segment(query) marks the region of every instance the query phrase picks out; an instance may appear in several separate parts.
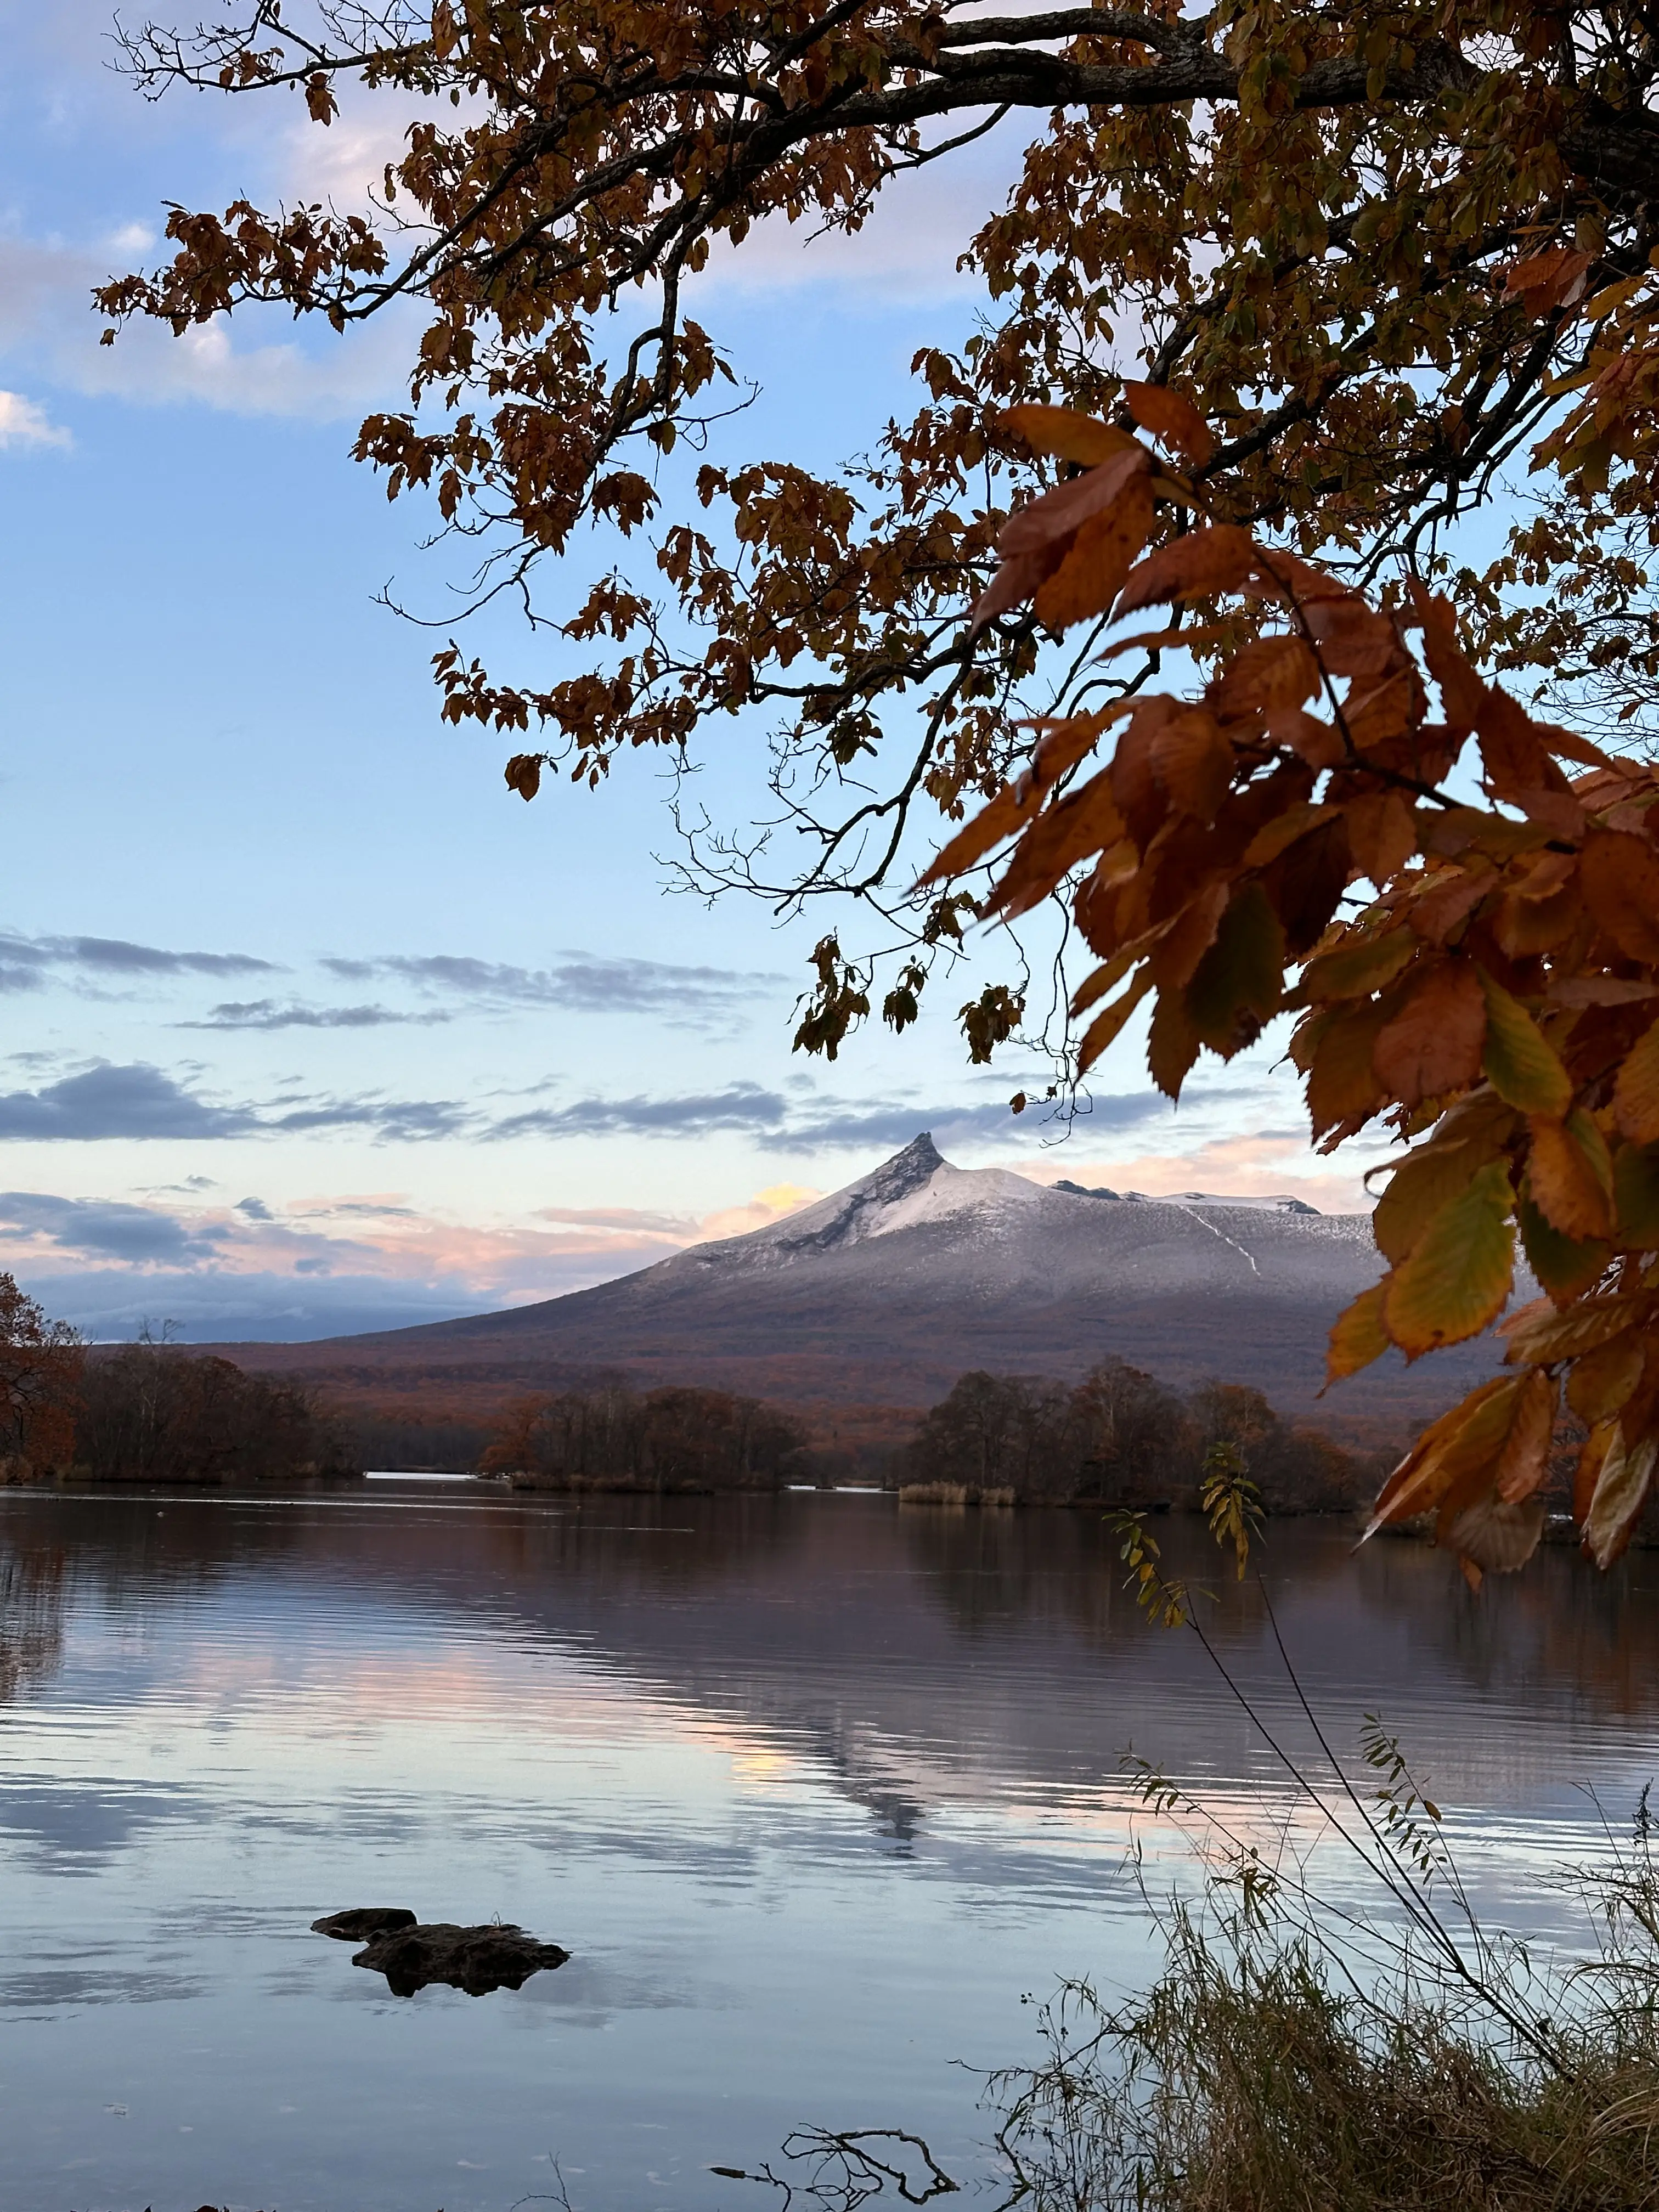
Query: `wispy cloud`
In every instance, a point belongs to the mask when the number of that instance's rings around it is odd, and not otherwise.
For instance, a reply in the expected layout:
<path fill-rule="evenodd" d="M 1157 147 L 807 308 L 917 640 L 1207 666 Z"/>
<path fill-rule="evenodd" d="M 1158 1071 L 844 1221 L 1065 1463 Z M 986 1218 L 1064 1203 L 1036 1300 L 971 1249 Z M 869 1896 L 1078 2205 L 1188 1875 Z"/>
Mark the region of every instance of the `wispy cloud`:
<path fill-rule="evenodd" d="M 222 979 L 278 972 L 274 963 L 246 954 L 168 950 L 130 940 L 88 935 L 33 937 L 13 932 L 0 932 L 0 992 L 40 989 L 55 973 L 64 971 L 106 982 L 117 979 L 199 975 Z"/>
<path fill-rule="evenodd" d="M 391 1025 L 445 1024 L 453 1018 L 447 1010 L 406 1012 L 372 1004 L 325 1008 L 267 998 L 256 1000 L 223 1002 L 212 1007 L 206 1017 L 175 1024 L 179 1028 L 200 1030 L 247 1030 L 266 1032 L 299 1029 L 325 1030 L 361 1030 Z"/>
<path fill-rule="evenodd" d="M 475 1008 L 548 1007 L 575 1012 L 687 1014 L 718 1010 L 721 1012 L 778 988 L 784 980 L 776 974 L 592 955 L 573 951 L 545 968 L 533 969 L 456 955 L 391 956 L 367 959 L 329 958 L 321 964 L 337 979 L 355 983 L 398 981 L 435 996 L 460 1000 Z"/>

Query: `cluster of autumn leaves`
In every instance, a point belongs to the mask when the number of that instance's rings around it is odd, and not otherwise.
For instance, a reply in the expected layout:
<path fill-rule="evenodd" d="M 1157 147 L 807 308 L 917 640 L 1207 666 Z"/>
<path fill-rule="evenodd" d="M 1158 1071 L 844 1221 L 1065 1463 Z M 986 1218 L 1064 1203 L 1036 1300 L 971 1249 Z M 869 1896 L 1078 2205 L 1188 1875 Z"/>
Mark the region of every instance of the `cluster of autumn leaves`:
<path fill-rule="evenodd" d="M 1206 516 L 1193 480 L 1127 429 L 1060 409 L 1023 407 L 1008 417 L 1033 448 L 1078 470 L 1011 517 L 1000 539 L 1001 568 L 975 613 L 981 624 L 1029 600 L 1048 628 L 1167 605 L 1175 616 L 1125 645 L 1194 651 L 1214 671 L 1196 697 L 1142 691 L 1042 726 L 1029 769 L 951 840 L 926 880 L 945 881 L 1002 855 L 985 911 L 1012 917 L 1067 884 L 1078 930 L 1098 962 L 1074 994 L 1085 1070 L 1150 999 L 1149 1066 L 1171 1098 L 1203 1048 L 1230 1058 L 1285 1010 L 1316 1132 L 1328 1150 L 1383 1116 L 1408 1146 L 1392 1171 L 1374 1223 L 1388 1272 L 1337 1321 L 1328 1357 L 1334 1381 L 1397 1347 L 1409 1358 L 1486 1331 L 1512 1302 L 1519 1252 L 1543 1294 L 1504 1321 L 1505 1368 L 1430 1427 L 1387 1482 L 1371 1525 L 1431 1512 L 1470 1577 L 1522 1565 L 1542 1534 L 1545 1480 L 1573 1452 L 1574 1508 L 1589 1551 L 1605 1567 L 1630 1540 L 1659 1450 L 1659 776 L 1528 714 L 1464 657 L 1449 604 L 1423 591 L 1382 609 L 1316 568 Z M 1200 467 L 1212 442 L 1198 411 L 1165 386 L 1128 385 L 1126 407 L 1177 461 Z M 1189 525 L 1146 554 L 1161 503 L 1178 507 Z M 1201 625 L 1182 619 L 1189 602 L 1221 612 Z M 1091 757 L 1121 725 L 1109 762 Z"/>

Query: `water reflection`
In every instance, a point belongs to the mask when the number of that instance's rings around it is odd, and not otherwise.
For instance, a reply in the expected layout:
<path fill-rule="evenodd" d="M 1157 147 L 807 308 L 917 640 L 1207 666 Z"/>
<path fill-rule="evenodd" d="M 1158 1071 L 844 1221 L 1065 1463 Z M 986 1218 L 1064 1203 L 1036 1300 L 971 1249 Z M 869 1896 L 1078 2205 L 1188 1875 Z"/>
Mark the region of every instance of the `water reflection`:
<path fill-rule="evenodd" d="M 1119 1863 L 1131 1815 L 1117 1761 L 1131 1742 L 1249 1824 L 1288 1802 L 1285 1778 L 1193 1638 L 1152 1632 L 1125 1592 L 1110 1531 L 1089 1514 L 898 1510 L 889 1499 L 803 1497 L 716 1501 L 325 1496 L 301 1500 L 14 1493 L 0 1498 L 0 2200 L 222 2202 L 502 2209 L 540 2183 L 556 2149 L 581 2212 L 654 2200 L 700 2209 L 722 2202 L 707 2165 L 752 2162 L 799 2121 L 921 2124 L 972 2162 L 972 2087 L 948 2062 L 1018 2057 L 1022 1992 L 1070 1969 L 1139 1978 L 1145 1942 Z M 1401 1541 L 1352 1554 L 1344 1530 L 1285 1523 L 1262 1554 L 1267 1589 L 1231 1582 L 1190 1524 L 1160 1524 L 1172 1570 L 1208 1577 L 1212 1641 L 1277 1733 L 1312 1755 L 1279 1661 L 1267 1605 L 1335 1741 L 1352 1746 L 1363 1710 L 1382 1710 L 1449 1801 L 1489 1895 L 1539 1914 L 1550 1859 L 1580 1855 L 1594 1829 L 1578 1783 L 1622 1806 L 1650 1766 L 1659 1624 L 1649 1554 L 1601 1582 L 1562 1553 L 1473 1600 L 1443 1558 Z M 400 2006 L 333 1971 L 310 1921 L 345 1902 L 405 1903 L 428 1920 L 515 1920 L 571 1948 L 568 1966 L 485 2001 L 431 1989 Z"/>

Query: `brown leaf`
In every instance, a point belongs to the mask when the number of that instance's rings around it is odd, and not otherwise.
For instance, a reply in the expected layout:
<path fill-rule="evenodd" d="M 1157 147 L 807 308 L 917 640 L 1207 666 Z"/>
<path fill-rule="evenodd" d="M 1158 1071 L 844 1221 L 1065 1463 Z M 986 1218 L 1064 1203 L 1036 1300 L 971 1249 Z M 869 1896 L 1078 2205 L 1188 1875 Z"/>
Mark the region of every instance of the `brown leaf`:
<path fill-rule="evenodd" d="M 1593 830 L 1584 840 L 1579 883 L 1583 902 L 1598 926 L 1630 957 L 1651 966 L 1659 963 L 1659 855 L 1646 838 L 1616 830 Z"/>
<path fill-rule="evenodd" d="M 1351 872 L 1348 825 L 1339 815 L 1317 825 L 1291 842 L 1264 872 L 1261 879 L 1283 927 L 1285 955 L 1292 961 L 1302 959 L 1322 936 L 1341 898 Z"/>
<path fill-rule="evenodd" d="M 1566 781 L 1548 755 L 1541 734 L 1519 704 L 1499 687 L 1486 691 L 1475 720 L 1488 791 L 1498 799 L 1516 803 L 1522 793 L 1534 793 L 1555 787 L 1566 792 Z"/>
<path fill-rule="evenodd" d="M 1206 689 L 1206 702 L 1224 719 L 1256 712 L 1296 708 L 1319 691 L 1322 680 L 1317 663 L 1304 641 L 1299 635 L 1288 634 L 1253 640 L 1234 654 L 1218 678 Z"/>
<path fill-rule="evenodd" d="M 1144 473 L 1133 476 L 1112 505 L 1081 525 L 1062 563 L 1036 592 L 1032 611 L 1047 629 L 1059 634 L 1081 619 L 1106 611 L 1116 598 L 1132 564 L 1142 553 L 1152 526 L 1154 510 L 1150 482 Z"/>
<path fill-rule="evenodd" d="M 999 910 L 1010 919 L 1027 911 L 1048 896 L 1078 862 L 1118 841 L 1126 829 L 1114 798 L 1110 769 L 1103 769 L 1077 791 L 1055 802 L 1024 830 L 1006 871 L 988 897 L 988 910 Z"/>
<path fill-rule="evenodd" d="M 1427 943 L 1441 946 L 1497 884 L 1496 872 L 1488 869 L 1462 867 L 1430 871 L 1422 880 L 1425 887 L 1414 899 L 1409 915 L 1410 928 Z"/>
<path fill-rule="evenodd" d="M 1207 825 L 1212 822 L 1231 784 L 1236 764 L 1235 750 L 1211 714 L 1199 707 L 1176 715 L 1157 732 L 1151 743 L 1150 761 L 1153 774 L 1177 807 Z"/>
<path fill-rule="evenodd" d="M 510 759 L 503 773 L 508 789 L 514 790 L 527 803 L 535 798 L 539 788 L 542 763 L 537 755 L 520 755 Z"/>
<path fill-rule="evenodd" d="M 1531 1496 L 1547 1475 L 1558 1397 L 1555 1382 L 1542 1370 L 1534 1370 L 1525 1377 L 1517 1393 L 1509 1432 L 1498 1462 L 1493 1486 L 1499 1498 L 1512 1504 Z"/>
<path fill-rule="evenodd" d="M 1321 1031 L 1309 1069 L 1306 1092 L 1313 1132 L 1316 1137 L 1337 1126 L 1367 1115 L 1384 1103 L 1385 1091 L 1373 1067 L 1376 1041 L 1390 1012 L 1387 1002 L 1364 1003 L 1337 1013 Z"/>
<path fill-rule="evenodd" d="M 1529 1122 L 1531 1142 L 1528 1162 L 1528 1182 L 1531 1197 L 1549 1222 L 1566 1237 L 1578 1240 L 1609 1238 L 1613 1233 L 1612 1171 L 1604 1141 L 1589 1115 L 1578 1109 L 1565 1119 L 1534 1115 Z"/>
<path fill-rule="evenodd" d="M 1269 710 L 1264 719 L 1264 733 L 1273 744 L 1291 749 L 1309 767 L 1317 771 L 1334 767 L 1347 757 L 1347 745 L 1339 729 L 1296 707 Z"/>
<path fill-rule="evenodd" d="M 1505 274 L 1505 291 L 1522 299 L 1527 313 L 1540 319 L 1559 307 L 1577 304 L 1588 289 L 1588 273 L 1594 263 L 1590 253 L 1559 246 L 1529 256 L 1510 267 Z"/>
<path fill-rule="evenodd" d="M 1176 603 L 1237 591 L 1259 574 L 1258 550 L 1249 532 L 1236 525 L 1219 524 L 1192 531 L 1158 549 L 1130 573 L 1115 611 L 1118 617 L 1147 605 L 1164 602 Z"/>
<path fill-rule="evenodd" d="M 1079 1048 L 1078 1067 L 1079 1075 L 1086 1073 L 1116 1038 L 1151 987 L 1152 979 L 1149 969 L 1143 965 L 1127 990 L 1099 1014 L 1085 1034 Z"/>
<path fill-rule="evenodd" d="M 1617 1242 L 1626 1250 L 1644 1251 L 1659 1249 L 1659 1150 L 1623 1144 L 1613 1157 Z"/>
<path fill-rule="evenodd" d="M 1483 1572 L 1515 1572 L 1525 1565 L 1538 1547 L 1546 1522 L 1544 1503 L 1534 1498 L 1510 1504 L 1491 1492 L 1450 1516 L 1443 1531 L 1437 1531 L 1437 1540 L 1455 1552 L 1470 1587 L 1478 1590 Z"/>
<path fill-rule="evenodd" d="M 1622 1334 L 1643 1319 L 1642 1310 L 1626 1296 L 1610 1295 L 1577 1303 L 1559 1313 L 1546 1299 L 1534 1302 L 1505 1322 L 1500 1333 L 1508 1340 L 1505 1358 L 1509 1364 L 1547 1364 L 1577 1357 Z"/>
<path fill-rule="evenodd" d="M 1397 791 L 1364 795 L 1347 803 L 1345 810 L 1353 861 L 1366 878 L 1380 889 L 1387 885 L 1416 851 L 1416 819 L 1413 806 Z"/>
<path fill-rule="evenodd" d="M 995 617 L 1031 599 L 1048 577 L 1064 562 L 1067 544 L 1063 538 L 1028 553 L 1002 562 L 988 587 L 973 605 L 969 630 L 975 634 Z"/>
<path fill-rule="evenodd" d="M 1285 941 L 1279 922 L 1261 884 L 1250 882 L 1237 892 L 1223 916 L 1213 943 L 1200 962 L 1185 992 L 1187 1015 L 1200 1040 L 1219 1056 L 1229 1059 L 1252 1042 L 1279 1007 L 1282 994 Z"/>
<path fill-rule="evenodd" d="M 1517 1383 L 1500 1377 L 1486 1382 L 1428 1426 L 1386 1480 L 1377 1498 L 1362 1540 L 1389 1522 L 1407 1519 L 1438 1504 L 1451 1480 L 1473 1460 L 1478 1466 L 1482 1454 L 1497 1450 L 1505 1435 Z"/>
<path fill-rule="evenodd" d="M 1165 385 L 1127 381 L 1122 386 L 1123 400 L 1137 423 L 1194 467 L 1201 466 L 1216 451 L 1216 441 L 1200 410 L 1184 396 Z"/>
<path fill-rule="evenodd" d="M 1004 526 L 998 540 L 998 551 L 1006 559 L 1037 551 L 1073 534 L 1089 519 L 1110 507 L 1135 475 L 1145 473 L 1152 465 L 1151 455 L 1138 442 L 1080 477 L 1060 483 L 1016 511 Z"/>
<path fill-rule="evenodd" d="M 1423 621 L 1425 661 L 1441 694 L 1443 708 L 1452 728 L 1464 734 L 1474 728 L 1486 699 L 1486 688 L 1457 644 L 1455 616 L 1450 602 L 1443 597 L 1431 595 L 1413 579 L 1412 591 Z"/>
<path fill-rule="evenodd" d="M 1472 1085 L 1479 1078 L 1486 1023 L 1486 1004 L 1478 973 L 1469 961 L 1451 959 L 1437 963 L 1412 992 L 1402 1009 L 1380 1030 L 1373 1054 L 1373 1069 L 1389 1095 L 1409 1106 Z"/>
<path fill-rule="evenodd" d="M 1178 1098 L 1182 1084 L 1198 1054 L 1202 1042 L 1187 1011 L 1185 991 L 1174 990 L 1159 994 L 1149 1033 L 1147 1053 L 1148 1067 L 1156 1085 L 1167 1097 Z"/>
<path fill-rule="evenodd" d="M 1569 1406 L 1586 1425 L 1592 1427 L 1617 1415 L 1634 1392 L 1642 1377 L 1644 1364 L 1644 1347 L 1638 1334 L 1629 1333 L 1587 1353 L 1575 1362 L 1568 1376 L 1566 1394 Z"/>
<path fill-rule="evenodd" d="M 1332 674 L 1355 678 L 1378 677 L 1392 672 L 1405 656 L 1393 620 L 1370 609 L 1357 594 L 1319 600 L 1304 608 L 1303 619 L 1315 642 L 1321 664 Z"/>
<path fill-rule="evenodd" d="M 1613 1093 L 1613 1113 L 1618 1129 L 1636 1146 L 1659 1142 L 1659 1022 L 1656 1022 L 1643 1036 L 1626 1058 L 1619 1073 Z"/>
<path fill-rule="evenodd" d="M 1595 1483 L 1583 1524 L 1583 1548 L 1603 1571 L 1613 1563 L 1627 1547 L 1648 1493 L 1659 1449 L 1659 1441 L 1648 1437 L 1632 1445 L 1626 1443 L 1620 1424 L 1615 1423 Z"/>

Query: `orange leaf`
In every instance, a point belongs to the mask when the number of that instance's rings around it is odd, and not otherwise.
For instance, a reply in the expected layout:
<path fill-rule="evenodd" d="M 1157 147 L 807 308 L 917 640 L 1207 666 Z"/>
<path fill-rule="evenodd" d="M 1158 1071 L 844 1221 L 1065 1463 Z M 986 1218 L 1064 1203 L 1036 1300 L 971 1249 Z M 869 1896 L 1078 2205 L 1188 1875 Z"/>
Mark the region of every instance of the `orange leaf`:
<path fill-rule="evenodd" d="M 1040 586 L 1034 600 L 1034 613 L 1045 627 L 1057 634 L 1085 617 L 1104 612 L 1115 601 L 1133 562 L 1141 554 L 1152 526 L 1154 510 L 1150 483 L 1145 473 L 1132 477 L 1112 506 L 1083 523 L 1059 568 Z"/>
<path fill-rule="evenodd" d="M 1112 505 L 1132 478 L 1152 467 L 1151 457 L 1143 447 L 1136 444 L 1080 477 L 1059 484 L 1014 513 L 1005 525 L 998 538 L 998 550 L 1006 559 L 1036 552 L 1073 533 L 1087 520 Z"/>
<path fill-rule="evenodd" d="M 1151 604 L 1174 603 L 1237 591 L 1259 574 L 1259 551 L 1249 532 L 1238 526 L 1220 524 L 1193 531 L 1164 545 L 1131 572 L 1115 610 L 1119 617 Z"/>
<path fill-rule="evenodd" d="M 1209 825 L 1230 786 L 1237 761 L 1233 747 L 1208 712 L 1196 707 L 1181 714 L 1160 728 L 1152 740 L 1150 758 L 1153 774 L 1181 811 Z"/>
<path fill-rule="evenodd" d="M 1516 1384 L 1500 1376 L 1480 1386 L 1424 1431 L 1411 1450 L 1394 1469 L 1380 1491 L 1362 1541 L 1387 1522 L 1409 1518 L 1438 1503 L 1453 1475 L 1460 1472 L 1471 1442 L 1478 1450 L 1498 1445 L 1506 1432 Z M 1458 1445 L 1465 1446 L 1460 1460 L 1449 1457 Z"/>
<path fill-rule="evenodd" d="M 1630 957 L 1650 965 L 1659 963 L 1659 856 L 1646 838 L 1616 830 L 1595 830 L 1584 840 L 1579 884 L 1583 901 L 1596 923 Z"/>
<path fill-rule="evenodd" d="M 1067 408 L 1026 404 L 1005 410 L 1000 422 L 1018 433 L 1032 451 L 1092 468 L 1135 447 L 1138 441 L 1126 430 Z"/>
<path fill-rule="evenodd" d="M 1530 1195 L 1547 1220 L 1565 1237 L 1578 1240 L 1609 1238 L 1613 1233 L 1612 1169 L 1605 1144 L 1589 1115 L 1577 1109 L 1564 1120 L 1536 1114 L 1529 1119 L 1531 1143 L 1527 1171 Z"/>
<path fill-rule="evenodd" d="M 1329 1333 L 1325 1387 L 1365 1368 L 1390 1348 L 1390 1340 L 1383 1322 L 1382 1311 L 1387 1285 L 1383 1280 L 1358 1296 L 1340 1315 Z"/>
<path fill-rule="evenodd" d="M 1545 1371 L 1534 1369 L 1526 1376 L 1517 1395 L 1510 1429 L 1497 1466 L 1494 1486 L 1500 1499 L 1514 1504 L 1533 1494 L 1547 1474 L 1556 1410 L 1556 1385 Z"/>
<path fill-rule="evenodd" d="M 1127 381 L 1122 386 L 1124 401 L 1137 423 L 1194 466 L 1201 466 L 1216 451 L 1216 441 L 1202 415 L 1186 397 L 1164 385 Z"/>
<path fill-rule="evenodd" d="M 1387 885 L 1415 851 L 1417 840 L 1415 812 L 1412 805 L 1397 792 L 1369 794 L 1349 802 L 1345 809 L 1352 858 L 1366 878 L 1380 888 Z"/>
<path fill-rule="evenodd" d="M 1576 304 L 1586 293 L 1592 255 L 1569 248 L 1554 248 L 1528 257 L 1510 267 L 1505 276 L 1505 291 L 1522 299 L 1528 313 L 1540 319 L 1559 307 Z"/>
<path fill-rule="evenodd" d="M 1644 1364 L 1644 1348 L 1641 1338 L 1632 1331 L 1584 1355 L 1574 1363 L 1567 1380 L 1567 1400 L 1573 1411 L 1590 1427 L 1616 1415 L 1631 1397 L 1641 1379 Z"/>
<path fill-rule="evenodd" d="M 1486 1024 L 1486 1006 L 1478 972 L 1468 960 L 1444 960 L 1434 966 L 1377 1036 L 1373 1056 L 1374 1071 L 1390 1095 L 1408 1106 L 1469 1086 L 1478 1080 Z"/>

